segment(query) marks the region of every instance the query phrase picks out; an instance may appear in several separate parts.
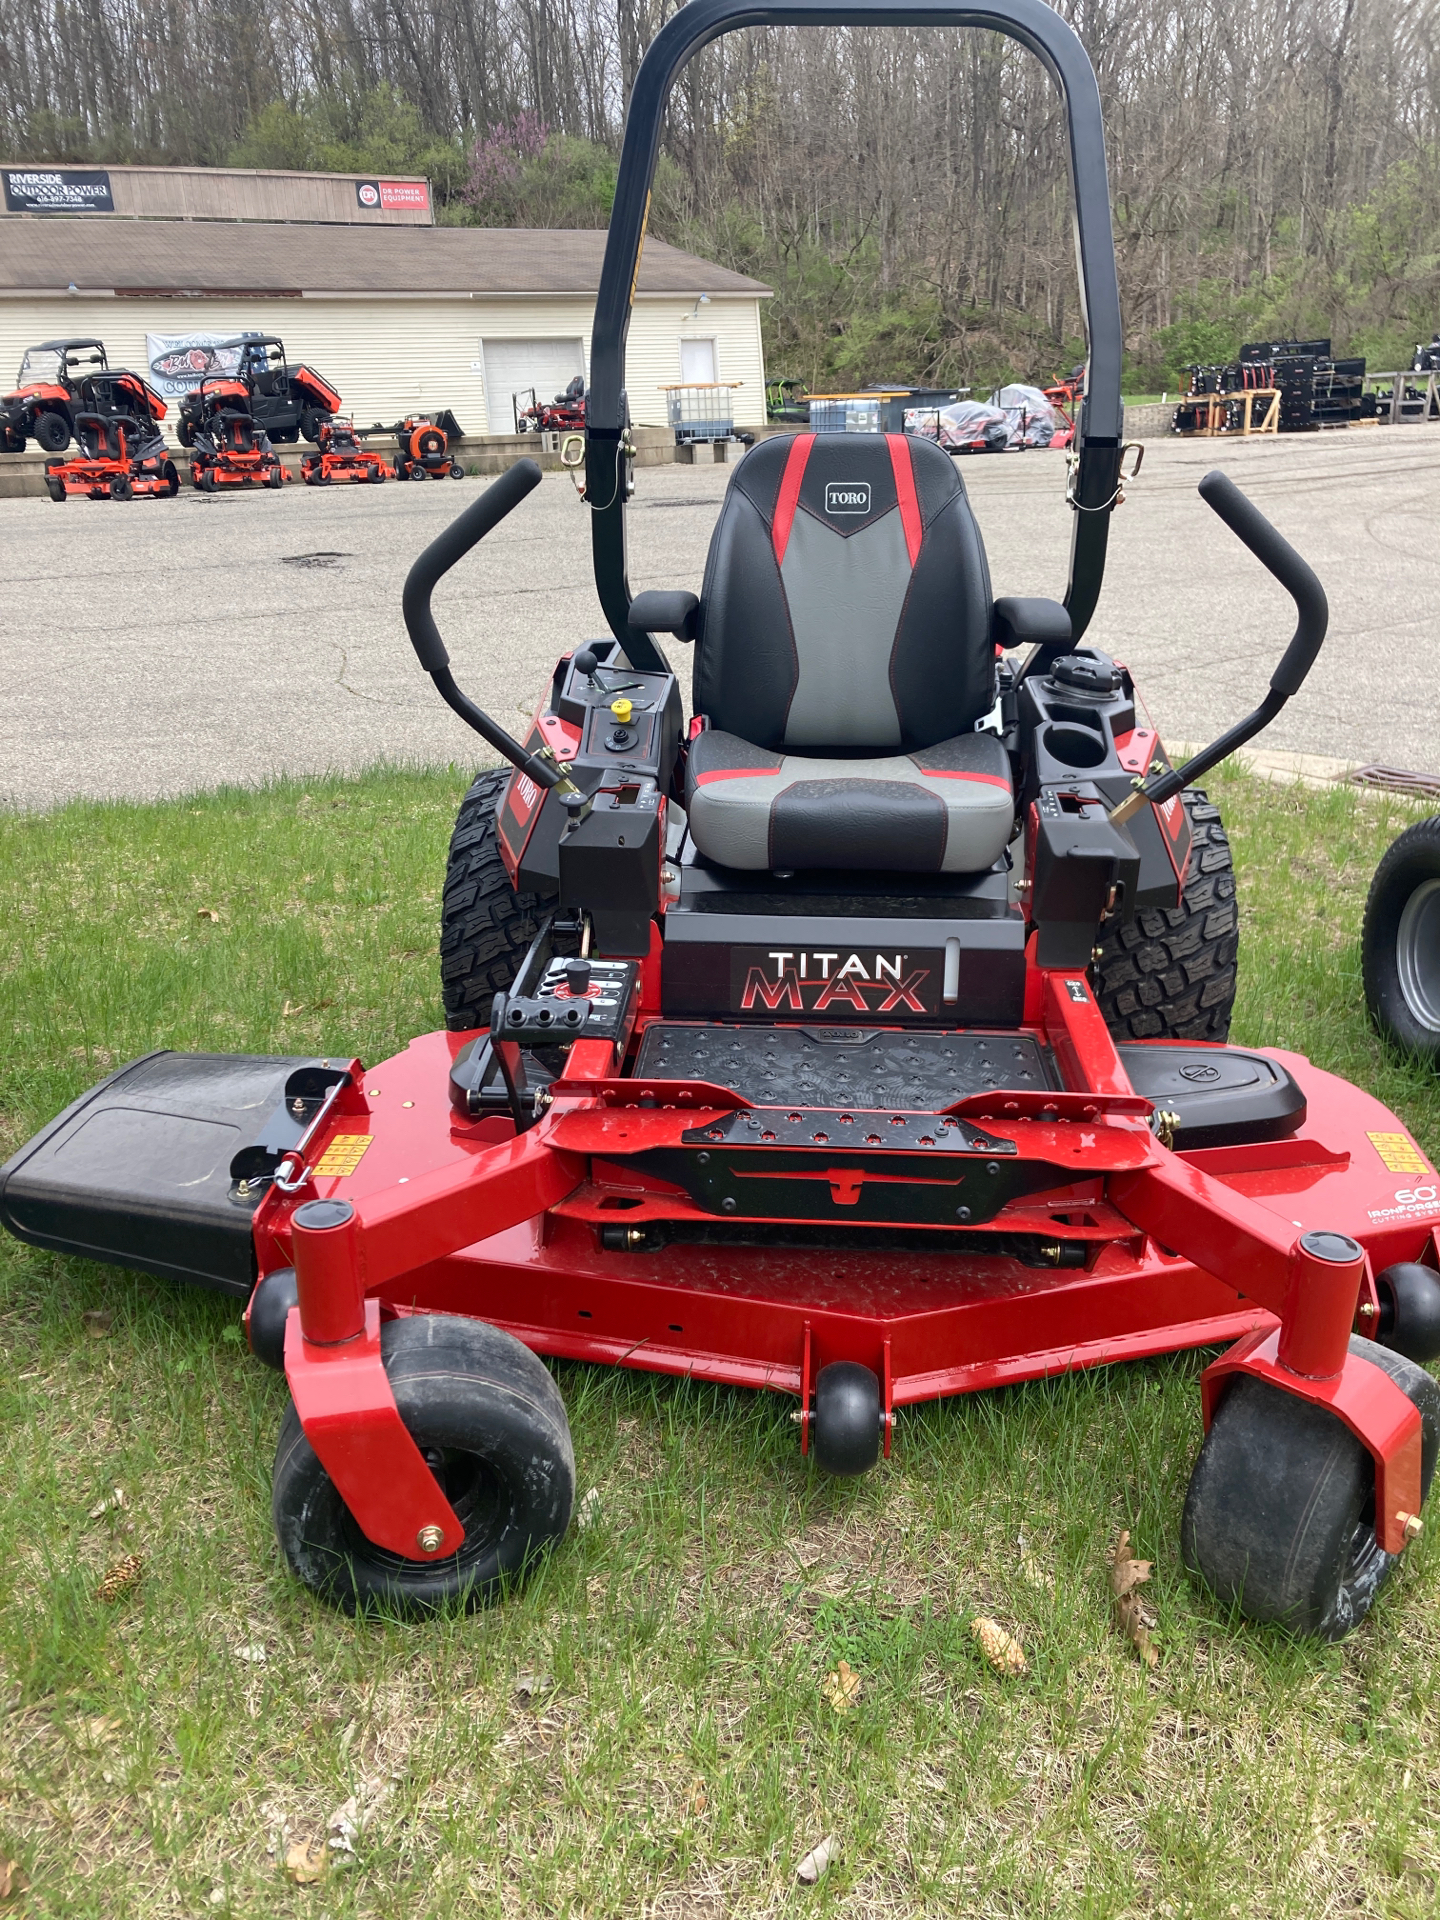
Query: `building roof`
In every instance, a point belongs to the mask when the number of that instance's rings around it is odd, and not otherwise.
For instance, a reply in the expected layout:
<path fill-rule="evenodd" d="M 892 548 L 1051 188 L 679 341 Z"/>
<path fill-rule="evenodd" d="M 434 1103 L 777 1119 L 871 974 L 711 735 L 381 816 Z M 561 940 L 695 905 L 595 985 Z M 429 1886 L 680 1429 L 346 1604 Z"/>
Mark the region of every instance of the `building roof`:
<path fill-rule="evenodd" d="M 604 230 L 543 230 L 467 227 L 376 227 L 47 216 L 0 220 L 0 291 L 62 293 L 71 289 L 129 294 L 249 295 L 432 293 L 595 294 L 606 240 Z M 651 238 L 646 241 L 638 282 L 639 293 L 769 295 L 764 284 Z"/>

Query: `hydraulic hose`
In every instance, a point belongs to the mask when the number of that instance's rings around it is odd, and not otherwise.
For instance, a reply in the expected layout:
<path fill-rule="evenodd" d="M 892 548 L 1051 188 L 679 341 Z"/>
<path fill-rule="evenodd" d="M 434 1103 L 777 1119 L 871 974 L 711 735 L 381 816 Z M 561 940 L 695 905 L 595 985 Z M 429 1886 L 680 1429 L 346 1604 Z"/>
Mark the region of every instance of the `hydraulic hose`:
<path fill-rule="evenodd" d="M 1161 806 L 1268 726 L 1304 682 L 1322 646 L 1328 626 L 1328 604 L 1322 585 L 1308 564 L 1232 481 L 1217 469 L 1203 477 L 1197 488 L 1202 498 L 1289 593 L 1296 605 L 1298 625 L 1271 678 L 1270 689 L 1260 706 L 1179 769 L 1170 769 L 1143 782 L 1111 811 L 1109 818 L 1120 825 L 1147 803 Z"/>

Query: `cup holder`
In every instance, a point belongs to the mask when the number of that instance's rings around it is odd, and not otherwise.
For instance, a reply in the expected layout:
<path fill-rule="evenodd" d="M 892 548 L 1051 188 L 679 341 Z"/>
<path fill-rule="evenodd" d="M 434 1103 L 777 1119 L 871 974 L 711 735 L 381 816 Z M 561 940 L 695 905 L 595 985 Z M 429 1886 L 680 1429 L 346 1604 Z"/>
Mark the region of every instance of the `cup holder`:
<path fill-rule="evenodd" d="M 1092 729 L 1071 723 L 1055 722 L 1044 728 L 1040 743 L 1050 757 L 1067 767 L 1086 770 L 1096 768 L 1107 762 L 1108 750 L 1104 738 Z"/>

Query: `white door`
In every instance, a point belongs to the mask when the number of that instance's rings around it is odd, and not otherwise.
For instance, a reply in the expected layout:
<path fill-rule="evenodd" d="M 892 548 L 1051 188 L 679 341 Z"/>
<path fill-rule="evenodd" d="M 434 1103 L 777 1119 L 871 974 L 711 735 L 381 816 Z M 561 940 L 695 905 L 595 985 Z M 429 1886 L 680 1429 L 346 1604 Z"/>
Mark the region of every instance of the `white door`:
<path fill-rule="evenodd" d="M 528 405 L 530 388 L 541 403 L 550 403 L 577 374 L 584 375 L 583 342 L 578 338 L 533 338 L 529 339 L 486 339 L 482 344 L 489 431 L 495 434 L 512 434 L 515 430 L 515 399 L 519 395 L 521 407 Z"/>
<path fill-rule="evenodd" d="M 687 338 L 680 341 L 680 382 L 684 385 L 714 384 L 717 379 L 715 342 L 713 338 Z"/>

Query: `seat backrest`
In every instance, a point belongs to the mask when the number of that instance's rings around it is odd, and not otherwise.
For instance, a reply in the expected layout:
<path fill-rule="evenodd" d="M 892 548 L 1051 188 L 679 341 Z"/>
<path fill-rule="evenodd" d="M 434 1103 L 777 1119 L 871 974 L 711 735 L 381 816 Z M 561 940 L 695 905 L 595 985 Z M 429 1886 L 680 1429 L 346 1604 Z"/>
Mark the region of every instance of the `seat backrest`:
<path fill-rule="evenodd" d="M 767 749 L 916 750 L 969 730 L 994 704 L 991 586 L 981 538 L 954 462 L 932 442 L 901 434 L 803 434 L 770 438 L 749 451 L 735 472 L 710 548 L 701 597 L 693 687 L 694 710 L 716 727 Z"/>

